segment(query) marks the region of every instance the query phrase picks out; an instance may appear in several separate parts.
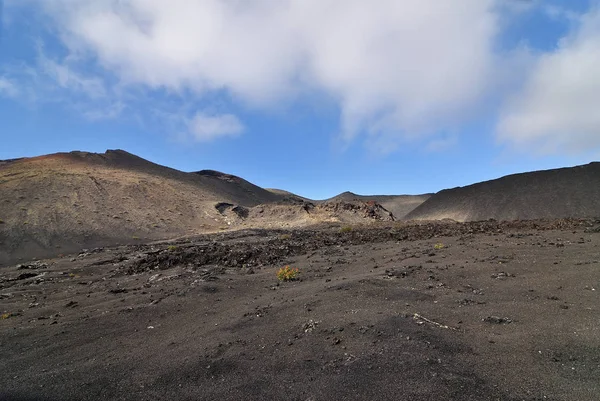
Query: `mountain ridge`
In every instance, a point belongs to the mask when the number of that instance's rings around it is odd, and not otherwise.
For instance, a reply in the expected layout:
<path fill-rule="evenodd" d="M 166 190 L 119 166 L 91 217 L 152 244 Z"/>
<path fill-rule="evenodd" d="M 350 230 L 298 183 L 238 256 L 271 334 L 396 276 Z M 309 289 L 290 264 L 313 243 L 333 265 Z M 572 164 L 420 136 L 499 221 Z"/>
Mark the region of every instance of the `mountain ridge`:
<path fill-rule="evenodd" d="M 584 165 L 512 174 L 495 179 L 439 191 L 404 217 L 408 220 L 429 220 L 452 219 L 458 221 L 472 221 L 492 219 L 501 220 L 521 220 L 565 218 L 570 217 L 584 218 L 600 216 L 600 162 L 592 162 Z"/>
<path fill-rule="evenodd" d="M 0 163 L 0 265 L 22 258 L 44 257 L 64 253 L 77 252 L 81 249 L 165 239 L 233 229 L 269 227 L 278 228 L 318 224 L 322 222 L 345 222 L 351 224 L 393 219 L 385 209 L 360 202 L 345 205 L 312 201 L 287 192 L 278 193 L 264 189 L 242 178 L 213 170 L 185 172 L 157 164 L 122 150 L 117 149 L 99 153 L 77 151 L 14 159 Z"/>

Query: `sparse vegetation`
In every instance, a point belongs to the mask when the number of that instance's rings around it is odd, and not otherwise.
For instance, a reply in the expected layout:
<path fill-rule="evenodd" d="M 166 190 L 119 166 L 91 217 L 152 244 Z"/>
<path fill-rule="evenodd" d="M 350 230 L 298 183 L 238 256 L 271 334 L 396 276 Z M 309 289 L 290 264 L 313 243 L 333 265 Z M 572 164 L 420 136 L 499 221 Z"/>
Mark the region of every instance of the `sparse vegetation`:
<path fill-rule="evenodd" d="M 288 265 L 279 269 L 277 272 L 277 278 L 281 281 L 291 281 L 296 280 L 299 274 L 299 269 L 297 268 L 292 268 Z"/>
<path fill-rule="evenodd" d="M 288 240 L 292 238 L 291 234 L 282 234 L 277 237 L 281 240 Z"/>
<path fill-rule="evenodd" d="M 7 319 L 11 317 L 11 313 L 2 313 L 4 314 L 0 315 L 0 319 L 5 320 L 3 319 Z"/>
<path fill-rule="evenodd" d="M 343 226 L 340 230 L 341 233 L 348 233 L 353 231 L 353 228 L 350 226 Z"/>
<path fill-rule="evenodd" d="M 436 250 L 440 250 L 446 247 L 445 246 L 443 243 L 438 243 L 434 245 L 434 249 Z"/>
<path fill-rule="evenodd" d="M 5 223 L 4 220 L 0 219 L 0 224 L 4 224 Z"/>
<path fill-rule="evenodd" d="M 167 247 L 167 250 L 170 252 L 177 251 L 175 250 L 179 249 L 179 247 L 175 245 L 171 245 Z"/>

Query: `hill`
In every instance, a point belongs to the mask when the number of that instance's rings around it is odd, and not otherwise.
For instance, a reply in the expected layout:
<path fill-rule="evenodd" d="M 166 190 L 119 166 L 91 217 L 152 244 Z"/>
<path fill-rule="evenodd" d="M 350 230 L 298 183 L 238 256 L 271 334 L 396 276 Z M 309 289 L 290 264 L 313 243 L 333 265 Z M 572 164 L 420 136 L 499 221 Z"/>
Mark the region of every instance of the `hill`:
<path fill-rule="evenodd" d="M 347 202 L 355 200 L 359 200 L 365 202 L 375 201 L 393 214 L 396 220 L 401 220 L 405 219 L 405 216 L 428 199 L 432 194 L 412 195 L 359 195 L 348 191 L 326 200 L 324 202 L 333 202 L 338 201 Z"/>
<path fill-rule="evenodd" d="M 110 150 L 103 154 L 74 152 L 4 161 L 0 166 L 0 263 L 19 257 L 28 258 L 75 251 L 85 248 L 149 239 L 160 239 L 172 236 L 217 230 L 227 227 L 226 219 L 215 207 L 215 202 L 228 202 L 246 207 L 283 200 L 283 196 L 271 193 L 238 177 L 212 171 L 188 173 L 158 165 L 121 150 Z"/>
<path fill-rule="evenodd" d="M 122 150 L 109 150 L 101 154 L 75 151 L 36 157 L 0 161 L 0 266 L 17 260 L 52 256 L 79 251 L 83 248 L 93 248 L 117 244 L 143 242 L 239 228 L 261 227 L 276 228 L 311 225 L 323 222 L 343 222 L 358 224 L 367 221 L 394 219 L 382 206 L 356 202 L 334 202 L 316 203 L 285 191 L 269 191 L 236 176 L 212 170 L 184 172 L 156 164 Z"/>
<path fill-rule="evenodd" d="M 444 190 L 435 194 L 407 215 L 405 219 L 427 220 L 452 219 L 458 221 L 472 221 L 492 219 L 500 220 L 547 219 L 574 217 L 583 218 L 600 216 L 600 163 L 596 162 L 586 165 L 511 175 L 467 186 Z"/>

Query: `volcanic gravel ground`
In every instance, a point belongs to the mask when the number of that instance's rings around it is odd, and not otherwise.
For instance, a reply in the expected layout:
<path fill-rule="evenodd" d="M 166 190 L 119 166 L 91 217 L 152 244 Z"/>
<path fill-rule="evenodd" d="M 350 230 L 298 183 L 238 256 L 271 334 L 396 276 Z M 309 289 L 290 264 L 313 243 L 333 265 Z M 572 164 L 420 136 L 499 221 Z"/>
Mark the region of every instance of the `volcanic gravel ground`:
<path fill-rule="evenodd" d="M 599 400 L 600 388 L 600 236 L 596 221 L 562 220 L 526 222 L 435 223 L 344 228 L 326 225 L 317 229 L 284 231 L 254 230 L 203 236 L 184 241 L 92 250 L 61 258 L 30 262 L 0 270 L 0 400 L 137 400 L 160 399 L 195 400 L 566 400 Z M 287 264 L 300 270 L 299 280 L 278 283 L 275 270 Z"/>

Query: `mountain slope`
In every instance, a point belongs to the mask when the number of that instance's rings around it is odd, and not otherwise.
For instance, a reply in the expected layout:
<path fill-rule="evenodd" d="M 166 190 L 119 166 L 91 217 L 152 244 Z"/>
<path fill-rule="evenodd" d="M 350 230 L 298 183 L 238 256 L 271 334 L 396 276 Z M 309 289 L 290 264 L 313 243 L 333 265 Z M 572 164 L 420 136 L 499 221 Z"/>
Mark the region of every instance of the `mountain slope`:
<path fill-rule="evenodd" d="M 121 150 L 110 150 L 103 154 L 80 152 L 64 153 L 0 162 L 0 264 L 18 257 L 29 258 L 50 254 L 77 251 L 82 248 L 146 239 L 157 239 L 203 231 L 217 230 L 227 226 L 227 221 L 215 207 L 215 202 L 227 202 L 248 207 L 284 199 L 284 197 L 267 191 L 237 177 L 215 172 L 186 173 L 155 164 Z"/>
<path fill-rule="evenodd" d="M 425 220 L 452 219 L 458 221 L 472 221 L 492 219 L 503 220 L 578 217 L 600 217 L 600 163 L 594 162 L 587 165 L 511 175 L 497 179 L 467 186 L 444 190 L 437 193 L 407 215 L 405 219 Z"/>
<path fill-rule="evenodd" d="M 235 203 L 245 206 L 255 206 L 259 204 L 276 202 L 291 197 L 295 197 L 295 195 L 290 193 L 284 194 L 278 194 L 262 188 L 234 175 L 227 174 L 212 170 L 202 170 L 192 174 L 197 175 L 203 187 L 211 190 L 214 194 L 218 194 L 220 198 L 232 200 Z"/>
<path fill-rule="evenodd" d="M 121 150 L 110 150 L 101 154 L 75 151 L 30 158 L 24 158 L 0 161 L 0 265 L 11 263 L 17 260 L 51 256 L 115 244 L 172 238 L 222 230 L 258 227 L 276 228 L 304 226 L 327 222 L 341 222 L 353 224 L 392 219 L 388 212 L 379 205 L 360 202 L 314 202 L 285 191 L 269 191 L 236 176 L 211 170 L 187 173 L 153 163 Z"/>

